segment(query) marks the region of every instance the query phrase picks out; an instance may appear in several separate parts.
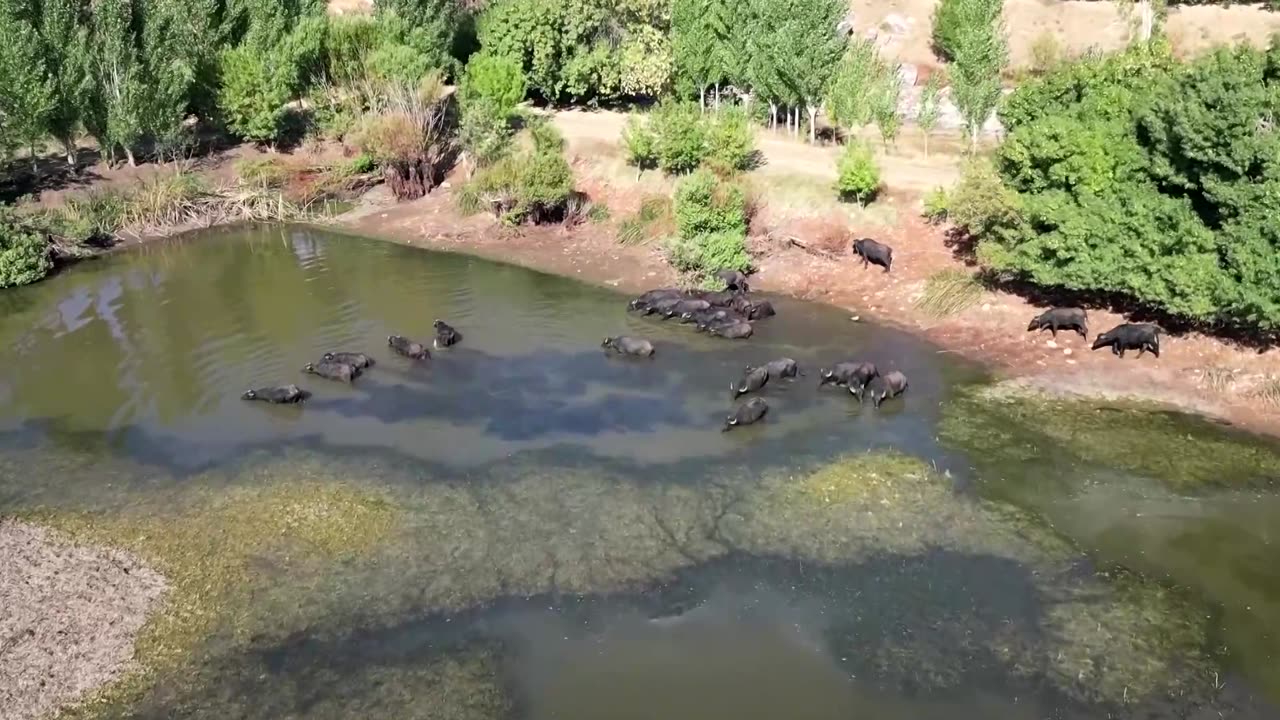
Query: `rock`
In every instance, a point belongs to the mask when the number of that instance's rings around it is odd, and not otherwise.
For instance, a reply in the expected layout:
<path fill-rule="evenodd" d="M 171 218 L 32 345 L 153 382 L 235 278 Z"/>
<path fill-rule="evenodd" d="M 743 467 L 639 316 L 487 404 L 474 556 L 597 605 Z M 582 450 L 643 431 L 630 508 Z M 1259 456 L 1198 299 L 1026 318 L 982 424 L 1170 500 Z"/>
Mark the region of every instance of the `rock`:
<path fill-rule="evenodd" d="M 899 79 L 904 89 L 914 87 L 917 81 L 919 72 L 917 66 L 909 63 L 904 63 L 899 66 L 898 73 Z"/>
<path fill-rule="evenodd" d="M 855 20 L 855 15 L 853 12 L 849 12 L 837 25 L 836 30 L 839 36 L 844 37 L 852 34 L 854 30 Z"/>
<path fill-rule="evenodd" d="M 990 303 L 983 303 L 981 306 L 981 310 L 985 312 L 989 312 L 991 309 L 991 307 Z"/>
<path fill-rule="evenodd" d="M 1069 348 L 1064 348 L 1063 350 L 1063 354 L 1067 356 L 1069 356 L 1074 352 Z"/>
<path fill-rule="evenodd" d="M 1050 340 L 1046 342 L 1046 346 L 1049 348 L 1057 348 L 1058 346 L 1054 340 Z"/>
<path fill-rule="evenodd" d="M 899 38 L 908 34 L 914 21 L 894 12 L 886 15 L 879 26 L 881 31 Z"/>

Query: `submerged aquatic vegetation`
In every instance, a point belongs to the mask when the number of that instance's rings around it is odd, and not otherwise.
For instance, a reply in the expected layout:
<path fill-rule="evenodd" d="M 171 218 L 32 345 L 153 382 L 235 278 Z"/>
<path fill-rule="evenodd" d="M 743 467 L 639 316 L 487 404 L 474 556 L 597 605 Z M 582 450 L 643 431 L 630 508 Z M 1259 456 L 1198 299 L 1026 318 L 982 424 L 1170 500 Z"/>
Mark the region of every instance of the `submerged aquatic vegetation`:
<path fill-rule="evenodd" d="M 1280 448 L 1262 439 L 1227 430 L 1203 418 L 1170 411 L 1136 401 L 1104 402 L 1080 398 L 1052 396 L 1034 391 L 1010 390 L 999 387 L 970 388 L 945 405 L 939 435 L 942 442 L 968 452 L 976 464 L 997 474 L 1015 464 L 1032 463 L 1043 469 L 1062 462 L 1120 469 L 1161 481 L 1177 492 L 1187 492 L 1214 486 L 1222 487 L 1267 484 L 1280 475 Z"/>
<path fill-rule="evenodd" d="M 221 621 L 241 622 L 232 632 L 247 635 L 247 605 L 254 597 L 252 562 L 278 554 L 286 562 L 328 562 L 367 551 L 387 534 L 398 514 L 384 497 L 351 486 L 305 482 L 234 488 L 218 494 L 197 493 L 198 497 L 174 499 L 183 508 L 176 514 L 149 512 L 103 514 L 32 512 L 27 518 L 55 528 L 79 539 L 129 550 L 164 574 L 172 590 L 139 635 L 136 650 L 139 669 L 64 716 L 95 717 L 110 714 L 139 699 L 160 676 L 180 669 Z"/>

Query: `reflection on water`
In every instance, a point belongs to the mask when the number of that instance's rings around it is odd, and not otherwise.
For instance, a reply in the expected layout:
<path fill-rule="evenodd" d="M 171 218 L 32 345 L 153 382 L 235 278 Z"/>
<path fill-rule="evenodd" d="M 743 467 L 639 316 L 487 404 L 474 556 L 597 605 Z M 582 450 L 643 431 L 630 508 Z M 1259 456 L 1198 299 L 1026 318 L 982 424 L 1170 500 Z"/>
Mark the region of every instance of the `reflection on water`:
<path fill-rule="evenodd" d="M 978 371 L 903 333 L 850 321 L 835 309 L 784 300 L 748 343 L 726 342 L 625 313 L 623 298 L 607 291 L 511 267 L 298 228 L 272 228 L 159 244 L 82 266 L 33 287 L 0 293 L 0 512 L 46 508 L 101 511 L 99 530 L 149 549 L 163 527 L 181 527 L 162 549 L 178 557 L 215 557 L 181 582 L 216 597 L 224 614 L 187 665 L 174 669 L 133 709 L 141 717 L 755 718 L 915 718 L 1278 717 L 1243 678 L 1216 668 L 1222 644 L 1252 680 L 1265 676 L 1280 620 L 1269 546 L 1280 506 L 1254 486 L 1192 497 L 1154 492 L 1133 466 L 1069 450 L 1070 434 L 982 426 L 987 443 L 938 443 L 939 423 L 963 384 L 983 379 Z M 781 356 L 796 358 L 809 376 L 766 388 L 772 411 L 764 425 L 721 434 L 729 383 L 744 367 Z M 819 365 L 864 358 L 909 374 L 911 392 L 877 412 L 815 382 Z M 299 374 L 301 366 L 331 348 L 369 351 L 379 363 L 350 387 Z M 412 364 L 386 351 L 388 333 L 426 339 L 437 316 L 462 330 L 464 344 Z M 325 519 L 341 497 L 386 519 L 377 542 L 349 549 Z M 240 402 L 244 388 L 291 381 L 316 393 L 302 408 Z M 652 362 L 604 356 L 599 339 L 621 333 L 649 336 L 659 348 Z M 1099 574 L 1078 548 L 1156 579 Z M 297 487 L 340 487 L 326 506 Z M 275 529 L 250 541 L 236 522 Z M 260 503 L 261 522 L 235 502 Z M 997 500 L 1030 509 L 1053 527 Z"/>

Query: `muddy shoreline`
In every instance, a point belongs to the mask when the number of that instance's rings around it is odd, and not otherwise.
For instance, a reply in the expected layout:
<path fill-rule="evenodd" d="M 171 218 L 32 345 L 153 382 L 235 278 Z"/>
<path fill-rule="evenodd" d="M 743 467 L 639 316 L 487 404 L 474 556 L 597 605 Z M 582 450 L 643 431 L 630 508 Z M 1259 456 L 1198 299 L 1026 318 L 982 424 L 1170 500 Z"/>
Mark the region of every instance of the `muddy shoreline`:
<path fill-rule="evenodd" d="M 945 319 L 928 318 L 913 307 L 929 272 L 956 263 L 940 239 L 942 230 L 908 220 L 896 235 L 894 274 L 864 270 L 849 257 L 818 255 L 796 247 L 771 247 L 758 260 L 752 284 L 756 290 L 837 306 L 849 312 L 851 321 L 865 319 L 923 336 L 947 351 L 981 363 L 1003 380 L 1012 380 L 1044 392 L 1112 400 L 1124 398 L 1151 402 L 1202 415 L 1255 433 L 1280 436 L 1280 419 L 1264 399 L 1247 388 L 1266 381 L 1280 368 L 1275 352 L 1261 353 L 1198 334 L 1169 337 L 1161 358 L 1116 358 L 1106 351 L 1091 352 L 1087 341 L 1066 332 L 1055 338 L 1025 331 L 1027 321 L 1042 309 L 1016 296 L 988 292 L 977 306 Z M 427 249 L 475 255 L 626 292 L 639 292 L 679 281 L 657 245 L 624 245 L 616 241 L 614 223 L 566 229 L 562 227 L 504 227 L 485 216 L 459 217 L 446 188 L 416 202 L 395 204 L 376 190 L 356 209 L 320 227 Z M 1090 309 L 1091 332 L 1095 334 L 1125 321 L 1121 315 Z M 1230 374 L 1234 390 L 1211 375 L 1219 369 Z"/>

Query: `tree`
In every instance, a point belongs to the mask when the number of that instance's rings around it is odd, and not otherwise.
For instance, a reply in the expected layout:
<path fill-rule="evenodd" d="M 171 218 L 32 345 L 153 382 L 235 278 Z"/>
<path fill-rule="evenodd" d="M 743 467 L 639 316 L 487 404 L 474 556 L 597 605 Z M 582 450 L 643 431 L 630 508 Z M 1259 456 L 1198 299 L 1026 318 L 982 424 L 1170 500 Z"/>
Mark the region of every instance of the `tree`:
<path fill-rule="evenodd" d="M 987 26 L 999 22 L 1003 0 L 941 0 L 934 10 L 932 29 L 932 42 L 935 53 L 940 59 L 954 63 L 961 35 L 975 26 Z"/>
<path fill-rule="evenodd" d="M 930 76 L 921 92 L 918 108 L 916 122 L 923 135 L 926 156 L 929 156 L 929 142 L 933 131 L 936 127 L 940 115 L 941 81 L 936 73 Z"/>
<path fill-rule="evenodd" d="M 880 173 L 870 149 L 860 142 L 852 141 L 847 143 L 838 161 L 836 190 L 842 199 L 855 201 L 863 205 L 877 194 L 881 184 Z"/>
<path fill-rule="evenodd" d="M 742 56 L 736 47 L 737 39 L 734 35 L 734 6 L 730 0 L 672 0 L 672 44 L 676 71 L 681 82 L 688 88 L 699 93 L 700 105 L 705 109 L 707 90 L 716 86 L 716 103 L 718 108 L 719 100 L 718 85 L 736 81 L 741 75 Z"/>
<path fill-rule="evenodd" d="M 640 115 L 632 114 L 628 118 L 622 134 L 622 144 L 627 163 L 637 168 L 637 180 L 641 176 L 644 170 L 658 167 L 658 159 L 657 138 L 647 123 Z"/>
<path fill-rule="evenodd" d="M 90 51 L 88 29 L 83 22 L 83 15 L 87 10 L 86 0 L 44 0 L 40 5 L 39 30 L 41 45 L 40 57 L 49 76 L 53 81 L 53 102 L 46 121 L 47 132 L 63 145 L 69 165 L 75 165 L 75 138 L 85 111 L 86 98 L 93 97 L 89 72 Z"/>
<path fill-rule="evenodd" d="M 831 120 L 852 133 L 870 122 L 874 115 L 873 97 L 881 84 L 887 69 L 872 40 L 864 38 L 855 38 L 849 45 L 840 61 L 828 91 L 826 109 Z"/>
<path fill-rule="evenodd" d="M 511 114 L 524 98 L 527 88 L 527 82 L 520 63 L 512 58 L 482 52 L 470 58 L 461 82 L 461 96 L 464 103 L 482 100 L 489 102 L 506 116 Z"/>
<path fill-rule="evenodd" d="M 988 0 L 952 0 L 957 17 L 954 36 L 949 39 L 952 62 L 950 75 L 953 99 L 963 118 L 974 150 L 983 127 L 991 115 L 1001 95 L 1000 73 L 1007 61 L 1008 53 L 1003 24 L 998 13 L 992 14 Z"/>
<path fill-rule="evenodd" d="M 174 148 L 179 144 L 191 91 L 196 79 L 197 51 L 187 40 L 191 31 L 200 24 L 191 22 L 190 13 L 195 6 L 185 0 L 139 0 L 143 18 L 143 28 L 140 40 L 140 54 L 143 78 L 147 89 L 141 99 L 141 111 L 144 130 L 155 141 L 158 148 Z"/>
<path fill-rule="evenodd" d="M 133 150 L 146 131 L 144 69 L 140 62 L 134 29 L 134 4 L 132 0 L 97 0 L 91 4 L 91 46 L 94 52 L 91 62 L 97 105 L 88 124 L 110 156 L 116 147 L 122 148 L 131 167 L 136 164 Z"/>
<path fill-rule="evenodd" d="M 671 38 L 658 28 L 648 25 L 635 25 L 628 30 L 627 37 L 620 47 L 621 91 L 628 95 L 648 96 L 657 97 L 666 92 L 670 86 L 674 67 L 674 61 Z"/>
<path fill-rule="evenodd" d="M 591 100 L 610 97 L 618 92 L 621 82 L 617 51 L 610 40 L 608 30 L 609 12 L 606 0 L 497 0 L 479 17 L 479 39 L 486 52 L 515 59 L 521 64 L 530 88 L 549 101 L 574 100 Z"/>
<path fill-rule="evenodd" d="M 656 150 L 659 167 L 669 174 L 682 174 L 692 172 L 700 166 L 708 152 L 706 127 L 702 122 L 700 109 L 690 103 L 668 101 L 656 108 L 651 115 L 650 125 L 656 137 Z"/>
<path fill-rule="evenodd" d="M 0 0 L 0 67 L 0 124 L 12 145 L 22 145 L 30 151 L 33 170 L 37 162 L 36 145 L 46 134 L 47 122 L 55 106 L 56 83 L 46 73 L 41 58 L 39 38 L 35 29 L 26 19 L 19 16 L 6 0 Z"/>
<path fill-rule="evenodd" d="M 872 97 L 872 113 L 886 150 L 896 138 L 902 124 L 902 120 L 899 111 L 902 83 L 900 72 L 900 65 L 886 66 Z"/>
<path fill-rule="evenodd" d="M 455 62 L 451 54 L 458 40 L 458 29 L 464 13 L 457 0 L 375 0 L 374 5 L 381 21 L 389 21 L 389 15 L 399 19 L 396 35 L 399 42 L 415 50 L 417 55 L 424 57 L 426 67 L 442 69 L 451 73 L 455 70 Z M 404 78 L 415 83 L 420 77 Z"/>
<path fill-rule="evenodd" d="M 810 143 L 816 142 L 816 117 L 819 106 L 827 93 L 837 65 L 845 50 L 846 40 L 836 29 L 846 13 L 848 5 L 840 0 L 782 0 L 775 3 L 788 20 L 777 26 L 775 41 L 792 50 L 783 65 L 782 76 L 789 79 L 799 100 L 804 104 L 809 116 Z"/>
<path fill-rule="evenodd" d="M 244 139 L 274 147 L 282 131 L 288 103 L 303 86 L 309 73 L 320 69 L 323 44 L 324 20 L 322 16 L 309 16 L 300 20 L 290 20 L 270 15 L 261 25 L 251 28 L 239 45 L 224 50 L 220 59 L 222 83 L 219 89 L 218 104 L 229 128 Z M 412 88 L 419 78 L 400 78 Z"/>
<path fill-rule="evenodd" d="M 783 107 L 797 105 L 801 102 L 794 85 L 786 74 L 789 70 L 788 59 L 791 51 L 773 30 L 778 22 L 786 22 L 782 10 L 773 0 L 747 0 L 740 25 L 745 37 L 744 78 L 751 87 L 753 93 L 770 105 L 771 127 L 776 130 L 778 123 L 778 110 Z"/>
<path fill-rule="evenodd" d="M 708 165 L 719 173 L 726 174 L 748 170 L 756 160 L 754 130 L 745 112 L 738 108 L 729 108 L 716 114 L 709 124 L 707 136 Z"/>

